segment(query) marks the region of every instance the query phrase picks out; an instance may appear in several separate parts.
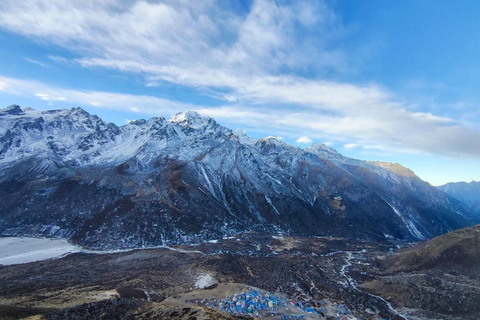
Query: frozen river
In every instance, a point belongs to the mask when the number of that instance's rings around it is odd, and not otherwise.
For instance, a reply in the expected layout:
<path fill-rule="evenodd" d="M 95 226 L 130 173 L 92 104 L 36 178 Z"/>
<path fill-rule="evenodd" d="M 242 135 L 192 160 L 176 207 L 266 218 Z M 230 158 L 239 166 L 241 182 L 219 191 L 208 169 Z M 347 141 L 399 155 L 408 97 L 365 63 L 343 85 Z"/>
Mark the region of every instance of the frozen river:
<path fill-rule="evenodd" d="M 61 258 L 71 253 L 80 252 L 95 254 L 106 254 L 126 252 L 142 249 L 166 249 L 186 253 L 192 253 L 203 254 L 203 252 L 192 250 L 179 249 L 166 246 L 162 246 L 139 248 L 126 249 L 104 250 L 90 250 L 74 245 L 63 239 L 50 239 L 26 237 L 0 237 L 0 265 L 12 265 L 44 260 L 54 258 Z"/>
<path fill-rule="evenodd" d="M 62 239 L 46 239 L 22 237 L 4 237 L 0 239 L 0 265 L 9 265 L 25 263 L 61 257 L 71 253 L 83 251 L 82 248 L 71 244 L 67 241 Z"/>

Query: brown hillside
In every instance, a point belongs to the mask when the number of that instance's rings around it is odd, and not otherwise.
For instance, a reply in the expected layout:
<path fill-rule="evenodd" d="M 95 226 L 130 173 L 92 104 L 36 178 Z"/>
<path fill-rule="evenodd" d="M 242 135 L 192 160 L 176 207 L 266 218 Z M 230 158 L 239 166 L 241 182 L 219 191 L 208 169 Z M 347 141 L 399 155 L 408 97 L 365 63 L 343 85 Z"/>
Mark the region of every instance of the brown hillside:
<path fill-rule="evenodd" d="M 437 268 L 442 269 L 456 267 L 467 268 L 473 270 L 480 270 L 480 224 L 473 227 L 469 227 L 454 231 L 447 234 L 436 237 L 431 240 L 403 250 L 399 251 L 399 253 L 385 259 L 382 263 L 383 267 L 389 272 L 404 272 Z"/>

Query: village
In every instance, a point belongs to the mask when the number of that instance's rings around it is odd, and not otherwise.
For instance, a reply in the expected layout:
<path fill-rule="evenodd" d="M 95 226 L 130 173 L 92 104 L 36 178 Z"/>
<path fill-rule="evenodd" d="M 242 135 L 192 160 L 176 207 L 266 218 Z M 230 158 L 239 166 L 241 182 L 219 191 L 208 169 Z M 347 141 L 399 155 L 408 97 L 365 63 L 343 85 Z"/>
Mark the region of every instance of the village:
<path fill-rule="evenodd" d="M 285 320 L 290 319 L 322 319 L 332 314 L 335 314 L 335 319 L 341 320 L 350 319 L 352 320 L 357 319 L 347 307 L 341 304 L 334 304 L 326 303 L 322 300 L 319 302 L 320 306 L 313 306 L 308 303 L 297 302 L 292 299 L 288 299 L 260 290 L 251 288 L 251 291 L 238 293 L 221 300 L 205 301 L 204 306 L 210 308 L 214 308 L 221 311 L 237 315 L 246 315 L 260 318 L 265 317 Z"/>

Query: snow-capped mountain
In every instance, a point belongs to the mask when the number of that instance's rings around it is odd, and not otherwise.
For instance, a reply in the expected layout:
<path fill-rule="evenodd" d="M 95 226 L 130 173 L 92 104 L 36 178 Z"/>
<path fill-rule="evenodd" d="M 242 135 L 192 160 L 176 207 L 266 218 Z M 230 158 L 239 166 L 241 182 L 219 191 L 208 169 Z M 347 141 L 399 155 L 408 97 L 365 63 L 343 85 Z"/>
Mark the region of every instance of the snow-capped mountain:
<path fill-rule="evenodd" d="M 480 181 L 472 181 L 469 183 L 466 182 L 448 183 L 437 188 L 452 196 L 456 198 L 466 205 L 470 209 L 480 215 Z"/>
<path fill-rule="evenodd" d="M 480 220 L 459 202 L 421 180 L 411 171 L 397 164 L 363 161 L 347 158 L 325 145 L 313 145 L 305 150 L 291 146 L 272 137 L 254 141 L 242 132 L 234 132 L 216 123 L 213 119 L 194 112 L 179 113 L 170 119 L 158 118 L 133 121 L 120 128 L 78 108 L 67 110 L 39 111 L 13 106 L 0 110 L 0 235 L 36 235 L 65 237 L 94 248 L 147 246 L 214 239 L 247 230 L 306 235 L 332 235 L 376 239 L 394 238 L 408 240 L 426 239 L 471 224 Z"/>

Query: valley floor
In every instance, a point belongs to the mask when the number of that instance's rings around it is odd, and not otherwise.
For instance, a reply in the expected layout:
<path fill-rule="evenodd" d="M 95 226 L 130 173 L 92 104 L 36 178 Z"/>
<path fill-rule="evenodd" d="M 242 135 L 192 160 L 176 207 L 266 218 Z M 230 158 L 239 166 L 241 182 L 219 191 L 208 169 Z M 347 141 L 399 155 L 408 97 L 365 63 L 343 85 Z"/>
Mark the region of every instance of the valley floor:
<path fill-rule="evenodd" d="M 76 252 L 61 258 L 16 265 L 0 267 L 0 319 L 239 319 L 249 316 L 271 319 L 411 319 L 475 319 L 479 317 L 480 281 L 470 276 L 457 272 L 445 273 L 437 271 L 386 274 L 379 267 L 379 261 L 392 254 L 390 248 L 397 248 L 398 243 L 373 243 L 328 237 L 319 238 L 273 237 L 254 234 L 249 234 L 191 246 L 180 246 L 173 248 L 144 249 L 99 255 L 85 252 Z"/>

